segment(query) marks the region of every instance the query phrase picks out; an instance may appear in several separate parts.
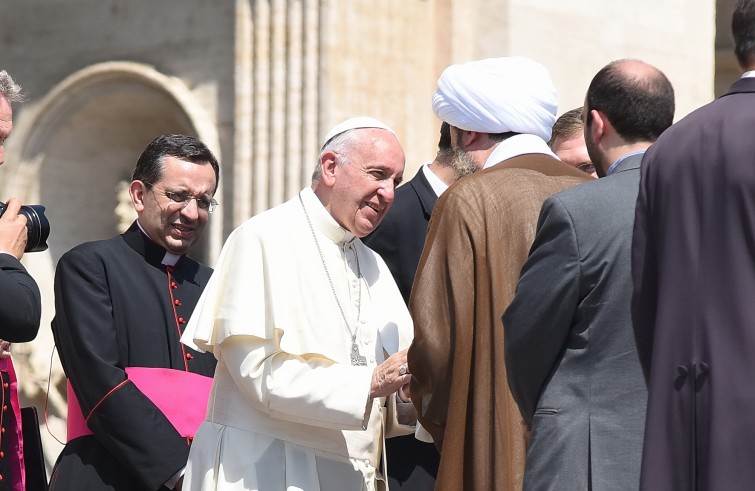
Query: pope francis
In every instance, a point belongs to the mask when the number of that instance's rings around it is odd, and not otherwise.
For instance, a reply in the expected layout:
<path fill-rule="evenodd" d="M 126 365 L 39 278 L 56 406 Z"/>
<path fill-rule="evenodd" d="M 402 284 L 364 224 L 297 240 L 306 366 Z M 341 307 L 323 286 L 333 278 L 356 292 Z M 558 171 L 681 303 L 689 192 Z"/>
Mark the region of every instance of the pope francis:
<path fill-rule="evenodd" d="M 206 417 L 194 439 L 185 475 L 184 490 L 385 490 L 383 445 L 384 437 L 412 433 L 416 419 L 409 397 L 406 352 L 414 334 L 411 319 L 397 287 L 383 260 L 360 241 L 383 220 L 404 170 L 404 152 L 393 131 L 379 121 L 361 116 L 339 124 L 326 135 L 311 184 L 289 201 L 246 221 L 228 237 L 213 275 L 183 335 L 182 342 L 213 353 L 218 361 Z"/>

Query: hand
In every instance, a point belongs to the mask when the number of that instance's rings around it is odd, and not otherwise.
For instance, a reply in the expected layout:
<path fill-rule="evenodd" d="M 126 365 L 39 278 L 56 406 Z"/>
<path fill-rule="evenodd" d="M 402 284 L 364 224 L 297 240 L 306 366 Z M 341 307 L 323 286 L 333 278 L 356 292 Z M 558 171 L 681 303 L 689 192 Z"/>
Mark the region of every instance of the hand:
<path fill-rule="evenodd" d="M 7 341 L 3 340 L 0 339 L 0 359 L 9 358 L 11 354 L 10 349 L 11 343 Z"/>
<path fill-rule="evenodd" d="M 407 348 L 392 355 L 382 363 L 375 368 L 372 379 L 370 395 L 371 398 L 382 397 L 388 396 L 396 392 L 409 383 L 411 376 L 407 370 L 404 374 L 400 373 L 402 366 L 407 367 Z"/>
<path fill-rule="evenodd" d="M 22 203 L 16 198 L 10 198 L 7 203 L 7 208 L 0 219 L 0 250 L 11 254 L 20 260 L 23 255 L 28 239 L 26 224 L 26 217 L 18 214 Z"/>

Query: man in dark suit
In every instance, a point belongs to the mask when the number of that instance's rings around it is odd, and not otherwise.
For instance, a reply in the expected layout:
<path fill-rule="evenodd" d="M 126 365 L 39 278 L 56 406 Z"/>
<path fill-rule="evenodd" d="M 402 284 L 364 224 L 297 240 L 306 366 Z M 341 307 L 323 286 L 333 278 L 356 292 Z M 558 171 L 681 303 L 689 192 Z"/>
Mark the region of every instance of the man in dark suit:
<path fill-rule="evenodd" d="M 511 391 L 531 432 L 526 459 L 524 490 L 563 489 L 634 489 L 638 488 L 646 398 L 646 390 L 634 343 L 630 313 L 631 283 L 630 255 L 632 230 L 642 154 L 674 120 L 674 93 L 669 81 L 658 69 L 636 60 L 621 60 L 608 64 L 595 75 L 588 90 L 583 111 L 587 149 L 600 179 L 574 187 L 548 198 L 543 204 L 534 241 L 513 300 L 504 313 L 506 366 Z"/>
<path fill-rule="evenodd" d="M 377 229 L 363 240 L 366 245 L 381 255 L 388 266 L 406 303 L 408 304 L 414 277 L 425 240 L 427 228 L 435 203 L 442 192 L 456 180 L 476 170 L 477 166 L 467 166 L 451 149 L 450 126 L 445 122 L 441 125 L 437 156 L 431 163 L 422 166 L 411 180 L 396 190 L 393 205 Z M 386 439 L 386 451 L 388 462 L 388 478 L 390 489 L 433 490 L 440 457 L 435 445 L 417 440 L 414 435 L 408 435 Z"/>
<path fill-rule="evenodd" d="M 642 467 L 641 488 L 645 490 L 751 490 L 755 481 L 755 391 L 753 387 L 755 340 L 753 325 L 755 310 L 755 120 L 755 0 L 739 0 L 731 19 L 736 55 L 744 74 L 724 96 L 697 110 L 669 128 L 643 159 L 632 252 L 632 267 L 634 279 L 633 320 L 639 355 L 648 384 L 648 407 Z"/>
<path fill-rule="evenodd" d="M 185 255 L 198 240 L 217 202 L 213 198 L 219 179 L 219 164 L 209 149 L 202 142 L 185 135 L 162 135 L 149 144 L 139 158 L 129 190 L 138 218 L 125 233 L 110 239 L 84 243 L 63 254 L 55 271 L 55 316 L 51 324 L 56 346 L 70 385 L 68 395 L 68 441 L 57 460 L 51 476 L 50 490 L 180 490 L 193 432 L 179 422 L 190 414 L 198 427 L 204 416 L 215 360 L 211 353 L 200 353 L 181 344 L 179 340 L 189 318 L 213 270 Z M 183 406 L 170 403 L 187 396 Z M 168 407 L 159 401 L 168 399 Z"/>
<path fill-rule="evenodd" d="M 10 356 L 10 343 L 27 342 L 35 338 L 38 332 L 41 314 L 41 298 L 37 284 L 20 262 L 28 242 L 28 235 L 25 216 L 19 213 L 21 202 L 16 198 L 7 199 L 7 208 L 0 219 L 0 394 L 7 408 L 0 412 L 0 429 L 4 435 L 0 434 L 0 490 L 11 489 L 26 489 L 25 484 L 21 422 L 16 376 Z M 0 166 L 5 162 L 5 141 L 10 135 L 13 128 L 11 103 L 23 100 L 20 87 L 4 69 L 0 74 Z"/>

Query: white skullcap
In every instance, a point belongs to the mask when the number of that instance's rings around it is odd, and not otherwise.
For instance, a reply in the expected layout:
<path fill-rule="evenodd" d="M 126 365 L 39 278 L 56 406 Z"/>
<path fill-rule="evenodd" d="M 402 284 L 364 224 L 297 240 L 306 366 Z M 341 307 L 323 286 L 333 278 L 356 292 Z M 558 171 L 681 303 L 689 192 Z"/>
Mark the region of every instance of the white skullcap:
<path fill-rule="evenodd" d="M 556 90 L 546 68 L 533 60 L 523 57 L 499 57 L 452 65 L 446 68 L 440 76 L 432 101 L 435 114 L 443 121 L 462 130 L 496 134 L 510 132 L 534 134 L 549 142 L 553 124 L 556 118 L 558 102 Z"/>
<path fill-rule="evenodd" d="M 321 150 L 336 136 L 347 131 L 360 128 L 377 128 L 386 130 L 395 135 L 394 131 L 382 122 L 374 118 L 363 116 L 348 119 L 334 126 L 326 135 L 321 146 Z"/>

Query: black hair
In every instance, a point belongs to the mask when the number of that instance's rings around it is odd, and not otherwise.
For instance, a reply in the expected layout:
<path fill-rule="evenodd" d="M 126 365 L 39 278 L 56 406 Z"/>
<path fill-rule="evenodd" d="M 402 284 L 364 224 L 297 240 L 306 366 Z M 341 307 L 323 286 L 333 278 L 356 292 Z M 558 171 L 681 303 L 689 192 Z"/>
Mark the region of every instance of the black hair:
<path fill-rule="evenodd" d="M 675 107 L 673 87 L 665 75 L 654 67 L 652 75 L 637 75 L 630 73 L 621 66 L 626 60 L 619 60 L 608 64 L 599 71 L 592 80 L 588 89 L 586 99 L 586 112 L 596 110 L 604 113 L 618 134 L 629 143 L 644 141 L 654 142 L 666 128 L 672 125 Z M 592 124 L 592 120 L 588 115 L 586 123 L 589 128 Z"/>
<path fill-rule="evenodd" d="M 141 154 L 133 173 L 133 180 L 139 180 L 145 183 L 148 188 L 162 179 L 164 171 L 164 157 L 172 157 L 197 164 L 210 164 L 215 172 L 216 182 L 215 191 L 220 180 L 218 161 L 206 145 L 197 139 L 190 136 L 178 134 L 168 134 L 159 136 L 150 143 Z"/>
<path fill-rule="evenodd" d="M 755 65 L 755 0 L 740 0 L 733 11 L 731 27 L 735 43 L 735 54 L 740 65 L 744 68 L 753 69 Z"/>

